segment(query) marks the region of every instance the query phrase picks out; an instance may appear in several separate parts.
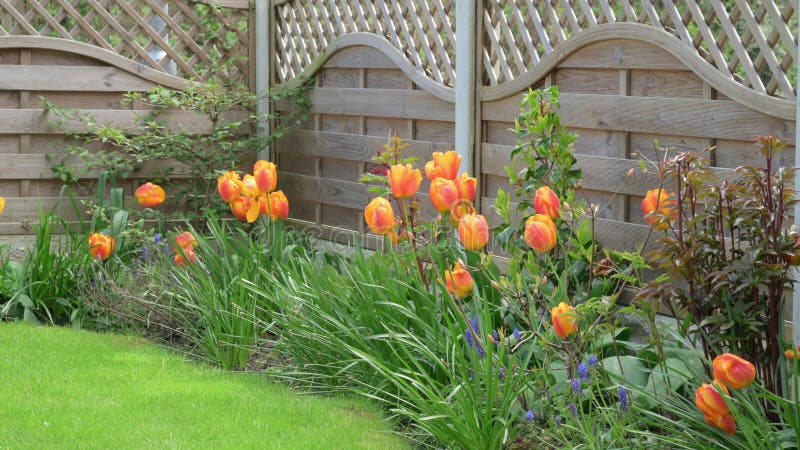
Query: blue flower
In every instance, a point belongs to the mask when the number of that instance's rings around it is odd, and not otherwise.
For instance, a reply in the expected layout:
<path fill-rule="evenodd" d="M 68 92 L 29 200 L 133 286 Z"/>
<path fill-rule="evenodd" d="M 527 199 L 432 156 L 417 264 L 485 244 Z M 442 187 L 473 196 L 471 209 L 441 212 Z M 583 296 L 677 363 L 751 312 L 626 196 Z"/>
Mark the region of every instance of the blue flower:
<path fill-rule="evenodd" d="M 465 339 L 469 347 L 474 347 L 477 349 L 479 356 L 484 356 L 485 352 L 483 348 L 477 343 L 473 335 L 473 331 L 475 336 L 480 335 L 480 323 L 477 314 L 469 320 L 469 324 L 472 331 L 468 330 L 470 329 L 465 330 Z"/>
<path fill-rule="evenodd" d="M 513 336 L 516 340 L 520 340 L 521 338 L 521 334 L 519 330 L 520 329 L 514 328 L 513 332 Z"/>
<path fill-rule="evenodd" d="M 532 410 L 528 410 L 525 414 L 525 419 L 527 422 L 531 422 L 535 420 L 535 415 L 533 411 Z"/>
<path fill-rule="evenodd" d="M 573 417 L 577 417 L 578 415 L 578 411 L 577 406 L 575 403 L 571 403 L 569 406 L 571 413 Z"/>
<path fill-rule="evenodd" d="M 598 358 L 594 355 L 590 355 L 587 359 L 589 366 L 596 366 L 599 362 Z"/>
<path fill-rule="evenodd" d="M 618 390 L 619 402 L 620 409 L 623 411 L 628 411 L 629 405 L 629 399 L 628 392 L 624 386 L 620 385 Z"/>
<path fill-rule="evenodd" d="M 143 245 L 142 248 L 141 256 L 142 260 L 147 261 L 148 259 L 148 249 L 146 245 Z"/>
<path fill-rule="evenodd" d="M 93 280 L 90 283 L 90 284 L 92 288 L 96 288 L 97 286 L 97 282 Z"/>
<path fill-rule="evenodd" d="M 497 330 L 495 330 L 492 332 L 492 336 L 494 341 L 496 345 L 500 345 L 500 339 L 499 334 Z"/>
<path fill-rule="evenodd" d="M 581 380 L 578 378 L 573 378 L 572 381 L 572 389 L 574 393 L 579 394 L 581 393 Z"/>
<path fill-rule="evenodd" d="M 157 244 L 161 241 L 161 235 L 159 233 L 155 233 L 154 236 L 154 243 Z"/>
<path fill-rule="evenodd" d="M 505 375 L 505 369 L 504 367 L 500 367 L 499 369 L 498 378 L 500 379 L 504 379 Z"/>
<path fill-rule="evenodd" d="M 578 376 L 580 379 L 585 381 L 589 379 L 590 375 L 588 366 L 584 363 L 580 363 L 577 368 L 577 372 Z"/>
<path fill-rule="evenodd" d="M 556 416 L 555 418 L 555 422 L 557 426 L 560 426 L 561 424 L 561 418 L 560 416 Z"/>

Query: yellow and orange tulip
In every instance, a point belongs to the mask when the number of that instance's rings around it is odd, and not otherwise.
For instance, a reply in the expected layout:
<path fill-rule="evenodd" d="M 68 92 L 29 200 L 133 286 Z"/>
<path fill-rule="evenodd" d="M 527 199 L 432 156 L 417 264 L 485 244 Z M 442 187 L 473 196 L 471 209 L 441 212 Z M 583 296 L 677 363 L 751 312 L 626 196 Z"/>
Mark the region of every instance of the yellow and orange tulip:
<path fill-rule="evenodd" d="M 454 179 L 460 199 L 466 199 L 470 201 L 470 202 L 474 202 L 477 185 L 477 179 L 473 177 L 470 177 L 467 173 L 463 173 Z"/>
<path fill-rule="evenodd" d="M 142 206 L 151 207 L 159 205 L 165 201 L 166 194 L 163 188 L 150 182 L 148 182 L 136 188 L 135 195 L 136 199 Z"/>
<path fill-rule="evenodd" d="M 562 338 L 566 338 L 574 333 L 577 329 L 577 320 L 575 311 L 573 307 L 564 302 L 560 302 L 559 305 L 551 309 L 551 319 L 555 334 Z"/>
<path fill-rule="evenodd" d="M 527 219 L 524 230 L 524 238 L 528 245 L 536 251 L 540 253 L 544 253 L 548 252 L 554 248 L 557 242 L 557 231 L 554 222 L 548 215 L 542 214 L 536 214 Z"/>
<path fill-rule="evenodd" d="M 279 219 L 285 220 L 288 218 L 289 208 L 288 200 L 285 195 L 281 190 L 268 193 L 269 211 L 267 212 L 264 211 L 263 205 L 261 209 L 262 214 L 269 215 L 272 221 L 276 221 Z"/>
<path fill-rule="evenodd" d="M 441 177 L 452 181 L 457 177 L 462 158 L 455 150 L 443 152 L 435 152 L 432 154 L 433 160 L 426 163 L 425 167 L 426 177 L 431 180 Z"/>
<path fill-rule="evenodd" d="M 450 218 L 451 224 L 455 227 L 457 227 L 460 220 L 464 215 L 469 214 L 473 214 L 477 212 L 472 202 L 466 199 L 459 199 L 451 205 L 450 210 Z"/>
<path fill-rule="evenodd" d="M 800 347 L 798 347 L 797 350 L 789 349 L 785 350 L 784 354 L 787 359 L 800 359 Z"/>
<path fill-rule="evenodd" d="M 722 430 L 731 435 L 735 434 L 736 430 L 736 424 L 734 419 L 731 414 L 721 414 L 713 416 L 704 415 L 705 422 Z"/>
<path fill-rule="evenodd" d="M 239 175 L 235 172 L 229 171 L 218 177 L 218 191 L 222 199 L 227 203 L 232 202 L 235 198 L 239 196 L 240 189 L 239 185 L 240 181 Z"/>
<path fill-rule="evenodd" d="M 654 189 L 647 192 L 645 197 L 642 201 L 642 209 L 647 222 L 659 230 L 665 230 L 670 226 L 670 222 L 676 219 L 678 213 L 677 209 L 677 204 L 670 194 L 662 189 Z"/>
<path fill-rule="evenodd" d="M 710 384 L 705 382 L 695 390 L 695 404 L 705 416 L 713 417 L 724 414 L 729 414 L 730 410 L 728 406 L 717 388 L 727 395 L 729 390 L 721 383 L 716 380 Z"/>
<path fill-rule="evenodd" d="M 376 197 L 369 203 L 365 209 L 364 215 L 366 223 L 373 232 L 380 235 L 386 235 L 393 231 L 395 224 L 395 217 L 390 202 L 382 197 Z"/>
<path fill-rule="evenodd" d="M 444 272 L 444 281 L 447 291 L 451 294 L 459 298 L 463 298 L 470 294 L 474 287 L 474 281 L 470 273 L 464 266 L 462 262 L 460 260 L 454 264 L 453 268 Z"/>
<path fill-rule="evenodd" d="M 484 248 L 488 241 L 489 237 L 489 229 L 485 217 L 479 214 L 465 214 L 460 220 L 457 229 L 460 241 L 467 250 L 475 251 Z"/>
<path fill-rule="evenodd" d="M 258 188 L 262 193 L 268 193 L 275 190 L 277 183 L 277 168 L 274 163 L 262 160 L 259 160 L 255 162 L 253 169 L 253 175 Z"/>
<path fill-rule="evenodd" d="M 422 176 L 419 169 L 413 169 L 411 164 L 398 164 L 390 167 L 387 174 L 389 183 L 393 196 L 397 198 L 405 198 L 413 196 L 418 190 L 422 180 Z"/>
<path fill-rule="evenodd" d="M 457 187 L 454 181 L 440 177 L 433 180 L 430 185 L 429 194 L 432 204 L 437 211 L 442 212 L 450 211 L 451 206 L 459 199 L 459 195 Z"/>
<path fill-rule="evenodd" d="M 248 197 L 241 196 L 234 199 L 230 204 L 231 210 L 236 218 L 243 221 L 247 221 L 249 223 L 255 222 L 259 213 L 259 203 L 256 199 Z"/>
<path fill-rule="evenodd" d="M 250 174 L 246 174 L 242 179 L 239 185 L 241 191 L 243 195 L 253 198 L 256 198 L 262 194 L 262 192 L 259 187 L 254 176 Z"/>
<path fill-rule="evenodd" d="M 90 235 L 88 239 L 89 252 L 94 258 L 98 258 L 105 261 L 113 252 L 115 247 L 115 239 L 110 236 L 96 232 Z"/>
<path fill-rule="evenodd" d="M 188 247 L 182 248 L 182 252 L 177 250 L 176 251 L 173 259 L 176 265 L 180 267 L 186 267 L 189 263 L 193 263 L 197 261 L 197 256 L 195 250 L 190 246 Z"/>
<path fill-rule="evenodd" d="M 560 211 L 560 202 L 558 198 L 549 186 L 542 186 L 535 191 L 534 202 L 534 206 L 537 213 L 545 215 L 555 220 L 559 215 Z"/>
<path fill-rule="evenodd" d="M 741 389 L 750 385 L 754 380 L 756 376 L 756 370 L 754 365 L 748 361 L 736 355 L 729 353 L 724 353 L 713 360 L 712 365 L 714 378 L 722 382 L 729 387 L 733 389 Z"/>
<path fill-rule="evenodd" d="M 191 232 L 186 231 L 176 236 L 176 242 L 179 247 L 184 249 L 189 248 L 195 248 L 199 245 L 196 239 Z"/>

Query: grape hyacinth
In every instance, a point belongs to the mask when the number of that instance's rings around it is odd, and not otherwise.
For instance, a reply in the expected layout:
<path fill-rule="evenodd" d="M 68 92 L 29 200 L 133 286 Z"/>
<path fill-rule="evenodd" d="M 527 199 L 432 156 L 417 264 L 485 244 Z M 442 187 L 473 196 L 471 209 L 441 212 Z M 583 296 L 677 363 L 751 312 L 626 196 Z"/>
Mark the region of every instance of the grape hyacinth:
<path fill-rule="evenodd" d="M 520 329 L 514 328 L 513 332 L 513 336 L 516 340 L 520 340 L 521 338 L 521 334 L 519 330 Z"/>
<path fill-rule="evenodd" d="M 585 381 L 589 379 L 590 375 L 588 366 L 584 363 L 580 363 L 577 368 L 577 372 L 579 379 Z"/>
<path fill-rule="evenodd" d="M 574 393 L 579 394 L 582 392 L 581 389 L 581 380 L 578 378 L 573 378 L 572 383 L 572 389 Z"/>
<path fill-rule="evenodd" d="M 593 367 L 599 364 L 599 360 L 598 359 L 595 355 L 589 355 L 587 359 L 588 365 L 591 367 Z"/>
<path fill-rule="evenodd" d="M 525 420 L 528 422 L 533 422 L 535 419 L 535 415 L 533 411 L 532 410 L 528 410 L 525 414 Z"/>
<path fill-rule="evenodd" d="M 629 399 L 628 392 L 624 386 L 620 385 L 618 390 L 619 402 L 620 409 L 623 411 L 628 411 L 629 405 Z"/>
<path fill-rule="evenodd" d="M 571 403 L 569 406 L 571 413 L 571 414 L 573 417 L 577 417 L 578 415 L 578 411 L 577 406 L 575 403 Z"/>

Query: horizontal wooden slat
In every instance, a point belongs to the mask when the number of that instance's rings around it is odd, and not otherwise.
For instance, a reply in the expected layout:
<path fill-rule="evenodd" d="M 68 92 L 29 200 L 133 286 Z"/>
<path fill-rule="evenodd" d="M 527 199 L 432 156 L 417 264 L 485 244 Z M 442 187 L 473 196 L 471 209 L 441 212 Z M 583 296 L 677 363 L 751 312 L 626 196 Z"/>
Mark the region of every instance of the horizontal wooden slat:
<path fill-rule="evenodd" d="M 311 113 L 385 117 L 447 121 L 454 121 L 454 104 L 440 99 L 424 91 L 418 90 L 342 88 L 322 88 L 314 88 L 310 93 Z M 280 111 L 292 110 L 294 106 L 289 100 L 283 100 L 278 102 L 276 109 Z"/>
<path fill-rule="evenodd" d="M 115 67 L 50 66 L 0 65 L 0 90 L 37 90 L 60 91 L 113 92 L 140 91 L 146 91 L 154 88 L 155 84 Z"/>
<path fill-rule="evenodd" d="M 583 170 L 583 188 L 593 190 L 635 195 L 643 195 L 648 190 L 658 186 L 658 178 L 654 170 L 643 174 L 637 160 L 614 158 L 590 155 L 576 154 L 577 163 L 576 168 Z M 510 165 L 511 152 L 514 147 L 495 144 L 482 143 L 482 165 L 484 174 L 500 176 L 507 176 L 503 166 Z M 719 168 L 712 168 L 713 172 L 722 179 L 731 178 L 735 175 L 733 169 Z M 627 175 L 630 169 L 634 169 L 631 177 Z"/>
<path fill-rule="evenodd" d="M 719 100 L 635 97 L 604 95 L 563 93 L 560 97 L 560 114 L 563 125 L 575 127 L 676 135 L 741 140 L 751 140 L 757 136 L 774 134 L 793 144 L 795 140 L 794 122 L 771 118 L 728 100 Z M 482 116 L 484 120 L 508 122 L 513 122 L 519 113 L 519 96 L 513 96 L 501 100 L 482 103 Z"/>
<path fill-rule="evenodd" d="M 368 203 L 369 199 L 365 184 L 356 182 L 321 178 L 285 172 L 279 172 L 279 187 L 286 192 L 287 198 L 300 200 L 311 201 L 348 208 L 361 209 Z"/>
<path fill-rule="evenodd" d="M 57 206 L 55 213 L 64 218 L 75 218 L 75 211 L 70 198 L 48 197 L 26 197 L 24 198 L 6 198 L 6 205 L 2 215 L 0 215 L 0 222 L 5 223 L 12 222 L 38 222 L 40 210 L 48 211 Z M 125 196 L 125 205 L 127 209 L 142 209 L 141 205 L 139 205 L 134 196 Z M 90 201 L 95 199 L 95 197 L 75 197 L 81 214 L 85 214 L 85 209 L 80 202 L 84 201 Z"/>
<path fill-rule="evenodd" d="M 0 172 L 0 180 L 20 180 L 45 179 L 56 178 L 51 168 L 56 164 L 60 164 L 63 160 L 68 167 L 72 167 L 84 178 L 97 178 L 98 172 L 83 174 L 86 164 L 81 158 L 65 155 L 56 155 L 51 160 L 44 154 L 28 154 L 18 155 L 0 154 L 0 167 L 4 168 Z M 155 170 L 170 167 L 176 170 L 170 177 L 179 178 L 184 176 L 182 171 L 187 168 L 184 164 L 173 161 L 147 163 L 132 174 L 131 178 L 138 178 L 145 177 Z"/>
<path fill-rule="evenodd" d="M 64 129 L 72 131 L 84 131 L 88 129 L 84 123 L 74 119 L 67 119 L 60 127 L 55 125 L 58 118 L 53 114 L 40 109 L 0 109 L 0 134 L 65 134 Z M 213 129 L 213 123 L 204 115 L 188 111 L 165 111 L 155 115 L 156 120 L 166 122 L 173 131 L 181 130 L 195 134 L 203 134 L 210 133 Z M 92 115 L 98 123 L 125 128 L 135 127 L 138 119 L 153 115 L 153 111 L 137 110 L 130 111 L 124 110 L 83 110 L 82 112 Z M 221 115 L 220 122 L 242 120 L 246 118 L 247 113 L 241 112 L 228 112 Z"/>
<path fill-rule="evenodd" d="M 277 141 L 277 151 L 293 155 L 297 155 L 334 158 L 355 161 L 371 161 L 377 150 L 387 143 L 387 137 L 364 136 L 344 133 L 297 130 L 291 130 Z M 454 144 L 411 140 L 404 140 L 409 146 L 406 150 L 405 155 L 419 158 L 422 162 L 430 159 L 432 152 L 452 150 Z"/>

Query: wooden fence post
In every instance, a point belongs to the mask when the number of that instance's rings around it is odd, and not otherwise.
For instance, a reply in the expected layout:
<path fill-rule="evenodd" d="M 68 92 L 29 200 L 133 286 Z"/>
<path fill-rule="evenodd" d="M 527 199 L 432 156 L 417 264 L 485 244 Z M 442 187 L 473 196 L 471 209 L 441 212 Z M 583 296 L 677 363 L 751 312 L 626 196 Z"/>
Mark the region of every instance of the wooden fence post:
<path fill-rule="evenodd" d="M 462 169 L 472 172 L 474 168 L 476 147 L 475 138 L 476 114 L 476 75 L 478 70 L 476 62 L 477 20 L 476 14 L 477 10 L 476 0 L 456 0 L 456 70 L 455 93 L 455 149 L 462 158 Z M 477 177 L 480 175 L 473 172 L 473 176 Z"/>
<path fill-rule="evenodd" d="M 255 90 L 257 95 L 261 96 L 256 106 L 256 112 L 261 115 L 270 113 L 270 102 L 266 94 L 270 88 L 271 70 L 272 37 L 271 16 L 272 12 L 272 0 L 254 0 L 255 28 Z M 262 136 L 268 136 L 271 130 L 269 121 L 262 121 L 257 124 L 257 133 Z M 270 160 L 271 155 L 270 149 L 267 147 L 258 153 L 258 159 Z"/>
<path fill-rule="evenodd" d="M 800 346 L 800 315 L 800 284 L 796 284 L 793 289 L 792 302 L 792 330 L 794 346 Z M 800 71 L 798 71 L 796 81 L 798 89 L 798 95 L 796 95 L 796 112 L 795 119 L 796 123 L 795 130 L 795 153 L 794 166 L 800 165 L 800 144 L 797 140 L 800 135 Z M 800 203 L 794 205 L 794 224 L 800 230 Z M 796 174 L 795 179 L 795 192 L 800 192 L 800 174 Z M 794 280 L 800 280 L 800 267 L 796 267 L 794 273 Z M 800 45 L 798 45 L 798 52 L 795 61 L 800 65 Z M 800 43 L 800 29 L 798 29 L 798 43 Z"/>

